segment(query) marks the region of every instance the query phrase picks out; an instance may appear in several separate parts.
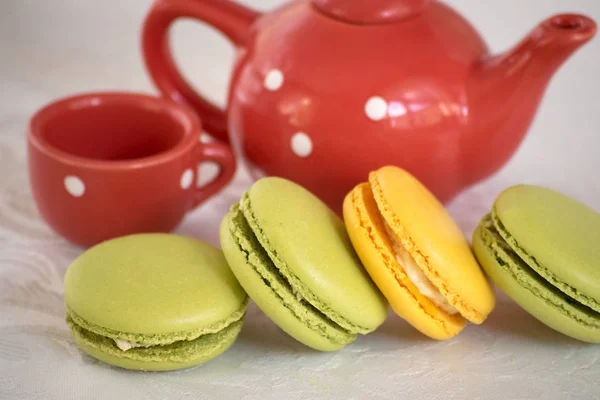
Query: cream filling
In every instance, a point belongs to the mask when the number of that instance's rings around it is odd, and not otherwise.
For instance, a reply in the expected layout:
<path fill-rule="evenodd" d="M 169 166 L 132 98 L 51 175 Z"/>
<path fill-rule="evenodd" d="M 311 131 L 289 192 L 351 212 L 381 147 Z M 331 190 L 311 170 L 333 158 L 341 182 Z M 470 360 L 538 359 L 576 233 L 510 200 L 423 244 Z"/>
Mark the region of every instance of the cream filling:
<path fill-rule="evenodd" d="M 293 287 L 291 287 L 292 293 L 294 294 L 298 301 L 303 301 L 304 299 L 302 295 Z"/>
<path fill-rule="evenodd" d="M 408 251 L 402 245 L 385 220 L 384 222 L 385 228 L 392 245 L 396 260 L 400 266 L 405 272 L 409 279 L 421 294 L 426 297 L 442 310 L 451 315 L 457 314 L 458 312 L 435 287 L 422 271 Z"/>
<path fill-rule="evenodd" d="M 155 346 L 154 344 L 140 343 L 136 342 L 132 342 L 120 339 L 113 339 L 117 347 L 123 351 L 127 351 L 133 348 L 142 347 L 146 347 L 144 348 Z M 161 345 L 164 345 L 173 343 L 175 342 L 171 342 L 169 343 L 165 343 Z"/>

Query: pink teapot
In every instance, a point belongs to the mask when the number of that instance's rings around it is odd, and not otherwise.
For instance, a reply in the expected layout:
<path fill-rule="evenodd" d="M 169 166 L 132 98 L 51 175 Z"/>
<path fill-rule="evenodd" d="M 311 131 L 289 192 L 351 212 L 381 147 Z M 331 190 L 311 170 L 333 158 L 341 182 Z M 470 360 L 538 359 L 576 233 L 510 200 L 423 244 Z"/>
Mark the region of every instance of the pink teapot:
<path fill-rule="evenodd" d="M 271 12 L 263 14 L 228 0 L 157 0 L 146 17 L 143 30 L 143 49 L 146 65 L 153 80 L 165 96 L 193 107 L 201 117 L 206 130 L 216 138 L 231 144 L 254 178 L 276 175 L 295 181 L 313 192 L 339 213 L 344 196 L 371 171 L 383 165 L 396 165 L 406 169 L 423 181 L 443 202 L 448 202 L 463 189 L 490 176 L 509 160 L 521 142 L 533 119 L 546 87 L 553 74 L 571 54 L 595 35 L 597 27 L 593 20 L 583 15 L 561 14 L 545 20 L 510 51 L 492 56 L 481 37 L 465 19 L 444 3 L 434 0 L 301 0 L 290 2 Z M 167 33 L 171 24 L 179 17 L 195 18 L 213 26 L 225 35 L 238 49 L 229 91 L 227 110 L 221 110 L 194 91 L 179 73 L 170 53 Z"/>

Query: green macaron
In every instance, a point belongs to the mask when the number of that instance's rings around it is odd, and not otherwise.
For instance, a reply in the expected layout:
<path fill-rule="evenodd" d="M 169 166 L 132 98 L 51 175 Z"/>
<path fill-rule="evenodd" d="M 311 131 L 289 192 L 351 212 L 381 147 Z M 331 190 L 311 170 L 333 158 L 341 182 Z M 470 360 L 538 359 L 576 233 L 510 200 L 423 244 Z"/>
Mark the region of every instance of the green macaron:
<path fill-rule="evenodd" d="M 222 248 L 232 270 L 243 288 L 262 311 L 284 331 L 297 340 L 312 348 L 323 351 L 337 350 L 354 341 L 358 334 L 370 333 L 383 323 L 387 314 L 387 303 L 367 274 L 354 251 L 341 219 L 316 197 L 299 185 L 280 178 L 268 177 L 257 181 L 244 195 L 239 204 L 234 205 L 221 224 L 220 237 Z"/>
<path fill-rule="evenodd" d="M 534 185 L 519 185 L 510 188 L 501 193 L 495 202 L 491 213 L 484 217 L 473 235 L 474 252 L 482 266 L 497 286 L 524 309 L 540 321 L 555 330 L 573 338 L 587 342 L 600 343 L 600 214 L 578 201 L 560 192 Z"/>
<path fill-rule="evenodd" d="M 242 328 L 248 298 L 229 268 L 221 250 L 195 239 L 176 235 L 154 233 L 127 236 L 107 241 L 88 249 L 69 266 L 64 279 L 64 295 L 67 311 L 67 321 L 75 341 L 83 351 L 104 362 L 127 369 L 157 371 L 181 369 L 197 365 L 216 357 L 228 349 L 234 342 Z"/>

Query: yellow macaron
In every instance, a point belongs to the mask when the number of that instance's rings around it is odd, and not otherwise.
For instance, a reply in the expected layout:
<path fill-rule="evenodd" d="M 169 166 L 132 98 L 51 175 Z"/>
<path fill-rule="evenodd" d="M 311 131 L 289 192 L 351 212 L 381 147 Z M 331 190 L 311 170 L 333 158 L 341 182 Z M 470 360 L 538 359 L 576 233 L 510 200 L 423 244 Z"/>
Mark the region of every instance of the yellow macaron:
<path fill-rule="evenodd" d="M 370 276 L 390 303 L 394 312 L 424 334 L 434 339 L 441 340 L 450 338 L 461 332 L 469 321 L 475 324 L 481 324 L 495 307 L 495 297 L 492 288 L 475 258 L 463 233 L 444 207 L 428 189 L 408 172 L 396 167 L 386 166 L 370 174 L 368 183 L 359 184 L 345 198 L 343 208 L 344 220 L 353 245 Z"/>

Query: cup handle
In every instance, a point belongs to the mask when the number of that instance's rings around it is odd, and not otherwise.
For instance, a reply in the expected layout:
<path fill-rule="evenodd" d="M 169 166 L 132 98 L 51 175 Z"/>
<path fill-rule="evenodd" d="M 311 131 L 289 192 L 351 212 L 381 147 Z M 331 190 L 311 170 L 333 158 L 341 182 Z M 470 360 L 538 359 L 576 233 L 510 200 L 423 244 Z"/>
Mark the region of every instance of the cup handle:
<path fill-rule="evenodd" d="M 198 143 L 197 154 L 198 164 L 209 161 L 217 163 L 220 170 L 217 176 L 210 182 L 203 186 L 196 188 L 194 196 L 194 208 L 198 206 L 213 196 L 226 186 L 234 177 L 236 170 L 236 161 L 232 152 L 228 146 L 215 142 L 213 143 Z"/>

